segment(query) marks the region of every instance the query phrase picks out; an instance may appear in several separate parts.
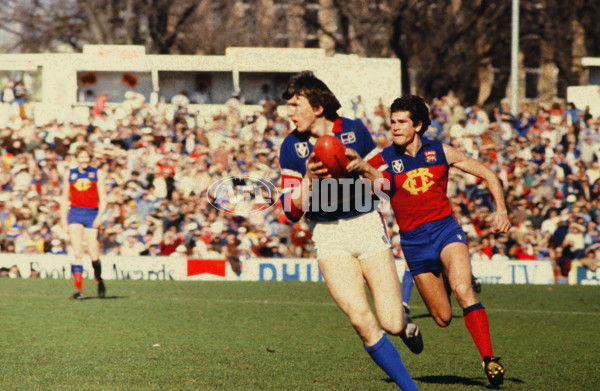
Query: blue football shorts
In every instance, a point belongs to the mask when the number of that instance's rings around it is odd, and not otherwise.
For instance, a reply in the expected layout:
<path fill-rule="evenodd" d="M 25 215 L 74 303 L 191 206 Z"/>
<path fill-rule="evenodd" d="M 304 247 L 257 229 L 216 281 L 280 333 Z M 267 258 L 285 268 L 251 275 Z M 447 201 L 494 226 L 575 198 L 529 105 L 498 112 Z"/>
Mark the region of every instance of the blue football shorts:
<path fill-rule="evenodd" d="M 68 224 L 80 224 L 84 226 L 84 228 L 94 228 L 93 223 L 96 218 L 98 214 L 98 209 L 87 208 L 77 207 L 71 207 L 68 214 L 67 219 Z"/>
<path fill-rule="evenodd" d="M 442 270 L 442 266 L 440 256 L 441 252 L 447 245 L 457 242 L 467 244 L 464 232 L 451 214 L 450 216 L 434 221 L 430 222 L 412 230 L 401 233 L 401 246 L 408 266 L 412 275 L 415 275 L 427 272 L 437 272 Z"/>

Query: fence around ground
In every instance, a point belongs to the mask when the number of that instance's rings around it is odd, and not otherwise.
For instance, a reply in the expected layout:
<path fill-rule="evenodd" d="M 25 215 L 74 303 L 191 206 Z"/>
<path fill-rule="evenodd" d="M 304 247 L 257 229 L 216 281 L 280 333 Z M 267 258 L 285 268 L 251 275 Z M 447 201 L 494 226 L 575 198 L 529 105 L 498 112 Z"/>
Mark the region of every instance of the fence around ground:
<path fill-rule="evenodd" d="M 323 281 L 316 259 L 294 258 L 250 258 L 243 262 L 242 273 L 238 276 L 233 272 L 227 259 L 199 259 L 180 256 L 158 257 L 141 257 L 102 256 L 103 277 L 108 280 L 132 279 L 141 280 L 216 281 L 307 281 L 318 282 Z M 472 261 L 473 273 L 485 284 L 555 284 L 551 261 L 509 261 L 495 262 Z M 72 278 L 71 271 L 72 256 L 61 255 L 0 254 L 0 267 L 7 268 L 17 265 L 22 278 L 38 277 L 43 278 Z M 573 275 L 569 279 L 570 284 L 592 284 L 597 285 L 600 281 L 600 273 L 586 271 L 583 266 L 576 263 L 572 270 Z M 92 279 L 93 273 L 90 262 L 86 261 L 84 265 L 84 277 Z M 397 268 L 401 278 L 405 268 L 404 261 L 398 259 Z"/>

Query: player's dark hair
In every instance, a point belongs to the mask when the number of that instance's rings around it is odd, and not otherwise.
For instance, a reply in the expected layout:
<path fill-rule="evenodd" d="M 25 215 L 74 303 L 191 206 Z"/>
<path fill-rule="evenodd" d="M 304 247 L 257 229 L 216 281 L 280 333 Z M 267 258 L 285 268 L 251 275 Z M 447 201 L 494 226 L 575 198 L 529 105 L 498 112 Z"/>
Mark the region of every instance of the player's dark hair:
<path fill-rule="evenodd" d="M 337 110 L 342 106 L 336 97 L 326 84 L 321 80 L 315 76 L 313 72 L 309 71 L 304 71 L 291 77 L 282 95 L 283 100 L 288 100 L 297 95 L 306 97 L 310 104 L 314 108 L 323 107 L 324 115 L 328 120 L 334 120 L 338 118 Z"/>
<path fill-rule="evenodd" d="M 421 130 L 417 133 L 421 137 L 426 132 L 431 122 L 429 110 L 423 98 L 415 95 L 406 95 L 394 100 L 390 107 L 390 114 L 400 111 L 407 111 L 410 113 L 410 117 L 414 124 L 422 123 Z"/>

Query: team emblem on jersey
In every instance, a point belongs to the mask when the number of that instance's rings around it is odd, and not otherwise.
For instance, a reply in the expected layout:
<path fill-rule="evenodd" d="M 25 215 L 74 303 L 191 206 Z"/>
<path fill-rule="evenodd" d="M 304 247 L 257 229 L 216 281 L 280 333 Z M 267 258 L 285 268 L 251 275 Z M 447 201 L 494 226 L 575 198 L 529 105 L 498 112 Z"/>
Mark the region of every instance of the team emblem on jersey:
<path fill-rule="evenodd" d="M 304 158 L 308 156 L 308 146 L 307 142 L 301 142 L 299 143 L 295 143 L 295 148 L 298 156 L 302 158 Z"/>
<path fill-rule="evenodd" d="M 348 144 L 356 142 L 356 136 L 354 132 L 347 132 L 349 133 L 345 133 L 341 134 L 341 140 L 343 144 Z"/>
<path fill-rule="evenodd" d="M 461 234 L 457 234 L 457 239 L 461 241 L 463 240 L 462 235 Z"/>
<path fill-rule="evenodd" d="M 74 188 L 79 191 L 85 191 L 91 188 L 91 183 L 89 179 L 85 178 L 79 178 L 74 185 Z"/>
<path fill-rule="evenodd" d="M 436 156 L 436 152 L 432 150 L 428 151 L 425 151 L 426 161 L 428 163 L 433 163 L 437 161 Z"/>
<path fill-rule="evenodd" d="M 426 193 L 428 189 L 436 183 L 430 179 L 434 176 L 427 168 L 420 168 L 415 170 L 411 171 L 407 174 L 407 178 L 402 186 L 405 190 L 409 191 L 411 195 L 416 195 Z"/>
<path fill-rule="evenodd" d="M 88 175 L 89 178 L 93 179 L 95 177 L 95 173 L 94 172 L 90 172 Z"/>
<path fill-rule="evenodd" d="M 71 182 L 72 181 L 75 181 L 77 179 L 77 175 L 76 173 L 72 173 L 70 177 Z"/>
<path fill-rule="evenodd" d="M 403 161 L 400 159 L 392 162 L 392 167 L 394 172 L 396 173 L 400 173 L 404 170 Z"/>

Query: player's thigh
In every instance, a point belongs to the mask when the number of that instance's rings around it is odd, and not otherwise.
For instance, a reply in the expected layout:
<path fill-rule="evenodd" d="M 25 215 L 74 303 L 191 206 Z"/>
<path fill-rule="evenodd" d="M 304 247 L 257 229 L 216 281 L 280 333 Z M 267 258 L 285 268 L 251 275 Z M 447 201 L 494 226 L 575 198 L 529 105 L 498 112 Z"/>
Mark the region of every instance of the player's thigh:
<path fill-rule="evenodd" d="M 329 292 L 336 303 L 344 313 L 351 317 L 370 312 L 370 308 L 367 298 L 362 271 L 357 259 L 351 256 L 331 256 L 320 258 L 318 261 L 320 270 Z"/>
<path fill-rule="evenodd" d="M 84 226 L 81 224 L 69 224 L 68 227 L 70 241 L 76 256 L 80 256 L 83 252 L 84 230 Z"/>
<path fill-rule="evenodd" d="M 448 245 L 443 249 L 440 255 L 442 264 L 450 286 L 456 297 L 459 303 L 463 308 L 467 305 L 473 304 L 477 301 L 471 286 L 471 264 L 467 246 L 465 244 L 456 242 Z"/>
<path fill-rule="evenodd" d="M 83 228 L 83 237 L 87 245 L 88 250 L 93 258 L 96 260 L 99 249 L 98 234 L 98 230 L 95 228 Z M 96 258 L 93 256 L 96 255 Z"/>
<path fill-rule="evenodd" d="M 443 274 L 440 272 L 435 273 L 431 272 L 426 272 L 412 276 L 421 296 L 430 313 L 438 325 L 442 326 L 446 326 L 450 323 L 452 314 L 449 296 L 446 290 Z"/>
<path fill-rule="evenodd" d="M 387 331 L 393 334 L 399 333 L 404 326 L 405 319 L 402 304 L 402 298 L 400 284 L 396 266 L 391 250 L 386 250 L 376 255 L 360 260 L 362 272 L 372 294 L 376 312 L 382 327 Z"/>

